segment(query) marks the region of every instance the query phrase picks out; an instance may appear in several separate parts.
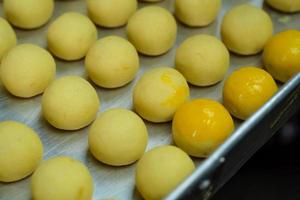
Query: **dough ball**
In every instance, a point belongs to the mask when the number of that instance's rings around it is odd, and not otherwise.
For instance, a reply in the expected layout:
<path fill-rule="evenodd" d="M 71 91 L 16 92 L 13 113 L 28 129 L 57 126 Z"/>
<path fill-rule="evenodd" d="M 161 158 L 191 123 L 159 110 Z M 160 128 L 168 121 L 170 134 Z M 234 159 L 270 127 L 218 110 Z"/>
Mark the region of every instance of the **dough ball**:
<path fill-rule="evenodd" d="M 229 113 L 222 104 L 213 100 L 207 99 L 196 99 L 182 105 L 176 112 L 173 120 L 172 125 L 173 138 L 177 146 L 192 156 L 199 157 L 206 157 L 211 154 L 214 150 L 228 138 L 234 129 L 234 123 Z"/>
<path fill-rule="evenodd" d="M 280 81 L 285 82 L 295 75 L 300 72 L 300 30 L 286 30 L 276 34 L 269 40 L 265 46 L 263 54 L 263 63 L 265 67 L 268 71 L 275 79 Z"/>
<path fill-rule="evenodd" d="M 143 156 L 138 162 L 136 170 L 136 185 L 138 190 L 141 194 L 146 200 L 155 199 L 163 199 L 167 195 L 181 183 L 186 178 L 194 171 L 195 167 L 193 162 L 190 158 L 185 152 L 175 146 L 165 146 L 157 147 L 147 152 Z"/>
<path fill-rule="evenodd" d="M 127 165 L 132 163 L 139 159 L 144 153 L 145 149 L 147 145 L 148 135 L 146 127 L 142 119 L 137 115 L 133 112 L 125 109 L 111 109 L 101 114 L 96 120 L 91 127 L 89 133 L 89 143 L 90 149 L 93 155 L 100 161 L 109 165 L 118 166 Z"/>
<path fill-rule="evenodd" d="M 114 36 L 109 36 L 99 40 L 91 47 L 86 56 L 85 61 L 85 66 L 89 76 L 97 85 L 107 88 L 114 88 L 123 86 L 133 80 L 139 68 L 139 59 L 138 54 L 136 50 L 132 44 L 126 40 L 120 37 Z"/>
<path fill-rule="evenodd" d="M 133 94 L 133 103 L 135 111 L 141 116 L 145 119 L 152 122 L 166 122 L 172 120 L 174 114 L 178 107 L 182 104 L 189 99 L 189 88 L 187 83 L 183 76 L 179 72 L 172 68 L 164 67 L 160 67 L 151 70 L 145 73 L 140 79 L 137 83 L 134 89 Z"/>
<path fill-rule="evenodd" d="M 189 26 L 194 27 L 198 27 L 205 26 L 213 22 L 217 16 L 220 10 L 221 6 L 221 0 L 176 0 L 175 3 L 175 14 L 177 18 L 178 19 L 183 23 Z"/>
<path fill-rule="evenodd" d="M 2 58 L 12 47 L 13 47 L 16 45 L 17 41 L 16 35 L 14 31 L 8 22 L 4 19 L 0 17 L 0 62 Z"/>
<path fill-rule="evenodd" d="M 232 115 L 240 119 L 244 120 L 251 116 L 255 112 L 276 93 L 278 89 L 276 84 L 271 75 L 265 71 L 259 68 L 249 66 L 251 67 L 243 67 L 233 72 L 226 80 L 224 84 L 223 93 L 223 101 L 225 106 L 229 111 Z"/>
<path fill-rule="evenodd" d="M 62 59 L 71 61 L 72 60 L 77 60 L 83 58 L 86 54 L 91 45 L 97 40 L 97 30 L 95 26 L 89 18 L 79 13 L 73 12 L 67 12 L 62 15 L 55 20 L 49 27 L 47 34 L 47 38 L 48 46 L 49 50 L 57 57 Z"/>
<path fill-rule="evenodd" d="M 30 44 L 21 44 L 11 49 L 3 58 L 1 63 L 0 72 L 1 77 L 3 84 L 9 92 L 16 96 L 26 98 L 34 96 L 43 93 L 47 86 L 52 82 L 55 77 L 56 69 L 56 65 L 54 60 L 50 53 L 44 49 L 38 46 Z"/>
<path fill-rule="evenodd" d="M 171 13 L 165 9 L 157 6 L 147 6 L 137 11 L 130 19 L 127 26 L 127 34 L 129 39 L 139 52 L 146 55 L 153 56 L 161 55 L 171 49 L 175 42 L 177 33 L 177 25 L 175 20 Z"/>
<path fill-rule="evenodd" d="M 74 76 L 66 76 L 58 79 L 53 82 L 45 91 L 42 97 L 42 109 L 43 115 L 48 122 L 55 127 L 59 129 L 68 130 L 76 130 L 84 127 L 90 124 L 95 118 L 100 105 L 100 100 L 99 102 L 98 96 L 94 88 L 87 81 L 80 77 Z"/>
<path fill-rule="evenodd" d="M 21 123 L 12 121 L 2 121 L 0 124 L 0 182 L 10 182 L 17 181 L 26 177 L 32 173 L 35 169 L 39 163 L 42 158 L 43 154 L 43 146 L 38 136 L 32 129 L 25 125 Z"/>
<path fill-rule="evenodd" d="M 296 12 L 300 11 L 300 0 L 266 0 L 267 3 L 272 7 L 280 11 L 290 13 Z"/>
<path fill-rule="evenodd" d="M 223 43 L 216 38 L 212 36 L 206 35 L 197 35 L 189 38 L 184 41 L 179 47 L 176 52 L 176 56 L 175 61 L 176 69 L 182 73 L 189 83 L 199 86 L 206 86 L 214 84 L 222 80 L 224 77 L 229 67 L 230 61 L 230 56 L 228 51 Z"/>
<path fill-rule="evenodd" d="M 32 198 L 36 200 L 71 200 L 75 199 L 86 200 L 91 200 L 93 193 L 93 181 L 91 176 L 87 168 L 80 162 L 76 160 L 69 157 L 59 156 L 61 157 L 55 157 L 41 163 L 41 164 L 33 174 L 31 182 Z"/>
<path fill-rule="evenodd" d="M 222 39 L 225 44 L 229 50 L 235 53 L 243 55 L 252 55 L 257 53 L 261 51 L 268 40 L 272 35 L 273 31 L 273 27 L 272 20 L 266 12 L 261 9 L 256 7 L 249 4 L 242 4 L 234 7 L 226 13 L 223 19 L 221 26 L 221 33 Z"/>
<path fill-rule="evenodd" d="M 3 6 L 5 15 L 8 21 L 14 25 L 14 26 L 25 29 L 32 29 L 37 28 L 45 24 L 51 17 L 53 13 L 54 9 L 54 1 L 52 0 L 3 0 Z"/>
<path fill-rule="evenodd" d="M 121 26 L 126 24 L 128 20 L 136 10 L 137 8 L 137 0 L 87 0 L 87 5 L 89 16 L 94 23 L 101 26 L 110 28 L 117 27 Z"/>

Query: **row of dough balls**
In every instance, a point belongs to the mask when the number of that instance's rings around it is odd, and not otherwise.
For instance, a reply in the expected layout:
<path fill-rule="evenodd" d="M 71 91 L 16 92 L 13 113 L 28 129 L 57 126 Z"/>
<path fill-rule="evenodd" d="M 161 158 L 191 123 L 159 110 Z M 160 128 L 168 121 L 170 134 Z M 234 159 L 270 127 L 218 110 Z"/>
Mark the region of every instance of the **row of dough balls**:
<path fill-rule="evenodd" d="M 171 191 L 194 170 L 194 164 L 186 153 L 198 157 L 206 157 L 231 134 L 234 129 L 233 121 L 227 110 L 218 102 L 206 99 L 196 99 L 192 101 L 185 102 L 186 100 L 170 96 L 162 104 L 169 106 L 180 105 L 176 111 L 173 123 L 173 137 L 175 142 L 183 151 L 175 147 L 170 146 L 158 147 L 144 154 L 148 140 L 147 128 L 141 118 L 131 111 L 123 109 L 111 109 L 101 114 L 95 121 L 89 130 L 88 140 L 91 153 L 95 158 L 104 163 L 115 166 L 129 165 L 139 159 L 136 171 L 136 186 L 145 199 L 161 199 Z M 94 114 L 90 115 L 90 111 L 97 107 L 97 96 L 88 82 L 81 78 L 69 76 L 58 79 L 48 88 L 43 96 L 42 103 L 43 113 L 51 124 L 57 127 L 72 128 L 72 124 L 80 128 L 84 119 L 86 124 L 93 120 Z M 22 179 L 32 173 L 42 158 L 42 144 L 33 130 L 19 123 L 7 121 L 0 123 L 0 181 L 10 182 Z M 32 178 L 32 191 L 34 199 L 64 199 L 78 195 L 78 187 L 81 188 L 81 195 L 83 199 L 90 199 L 92 195 L 92 179 L 86 168 L 79 162 L 69 158 L 59 157 L 44 162 L 39 166 Z M 277 89 L 275 82 L 269 74 L 263 70 L 253 67 L 245 67 L 233 73 L 226 81 L 224 88 L 224 103 L 228 106 L 235 116 L 242 117 L 252 113 L 257 109 L 275 93 Z M 173 94 L 180 93 L 187 94 L 186 83 L 180 73 L 170 68 L 156 68 L 146 73 L 145 77 L 168 86 L 156 85 L 159 90 L 164 89 L 167 94 L 169 86 L 174 90 Z M 49 177 L 59 180 L 59 184 L 49 181 Z M 150 98 L 155 99 L 156 92 L 151 91 Z M 75 181 L 71 177 L 75 174 L 80 174 Z M 52 110 L 44 110 L 45 103 Z M 52 190 L 56 191 L 55 196 L 50 195 Z M 261 88 L 254 92 L 253 88 Z M 202 134 L 203 129 L 207 131 Z M 243 99 L 244 95 L 248 99 Z M 206 141 L 210 141 L 209 146 Z M 74 104 L 71 100 L 75 100 Z"/>
<path fill-rule="evenodd" d="M 0 68 L 0 75 L 3 84 L 10 93 L 20 97 L 30 97 L 44 92 L 42 100 L 43 115 L 50 123 L 57 128 L 67 130 L 75 130 L 85 127 L 93 121 L 100 106 L 100 102 L 97 94 L 94 88 L 85 80 L 81 78 L 72 76 L 60 78 L 54 81 L 56 68 L 53 57 L 44 49 L 34 45 L 28 44 L 23 44 L 15 47 L 11 50 L 3 57 Z M 205 35 L 196 35 L 185 40 L 177 49 L 175 63 L 175 69 L 164 67 L 159 67 L 148 71 L 139 79 L 134 88 L 133 95 L 133 104 L 137 113 L 145 119 L 152 122 L 166 122 L 172 120 L 174 113 L 182 103 L 189 99 L 189 87 L 187 82 L 199 86 L 206 86 L 214 84 L 222 80 L 227 72 L 229 65 L 229 53 L 222 42 L 213 36 Z M 139 67 L 138 54 L 132 45 L 126 40 L 122 38 L 114 36 L 109 36 L 99 40 L 89 51 L 85 60 L 85 64 L 88 74 L 95 83 L 100 86 L 110 88 L 119 87 L 131 81 L 135 76 Z M 277 69 L 277 64 L 268 67 L 268 69 L 273 75 L 280 74 L 287 76 L 284 68 Z M 288 31 L 287 33 L 284 32 L 277 35 L 299 35 L 298 31 Z M 273 53 L 265 53 L 263 57 L 264 62 L 269 62 L 273 61 L 268 56 Z M 288 74 L 289 77 L 296 73 L 298 68 L 294 68 L 294 73 Z M 284 56 L 284 52 L 277 55 L 277 57 Z M 296 36 L 293 40 L 297 40 Z"/>
<path fill-rule="evenodd" d="M 261 51 L 267 41 L 271 36 L 273 31 L 273 27 L 271 19 L 262 9 L 247 4 L 243 4 L 235 7 L 226 13 L 222 22 L 221 31 L 222 40 L 230 51 L 244 55 L 250 55 L 255 54 Z M 165 53 L 172 48 L 176 40 L 177 32 L 177 25 L 175 20 L 171 13 L 165 9 L 157 6 L 146 6 L 133 14 L 129 19 L 126 31 L 129 41 L 134 45 L 138 52 L 146 55 L 157 56 Z M 65 60 L 75 60 L 83 58 L 97 39 L 97 30 L 94 24 L 86 17 L 78 13 L 70 12 L 62 15 L 55 20 L 49 27 L 47 35 L 48 47 L 51 52 L 56 56 Z M 258 31 L 262 34 L 257 35 Z"/>
<path fill-rule="evenodd" d="M 116 166 L 130 164 L 139 159 L 136 170 L 136 184 L 138 189 L 145 199 L 161 199 L 170 192 L 182 181 L 193 172 L 195 168 L 194 164 L 190 157 L 182 150 L 174 146 L 161 146 L 144 153 L 147 142 L 147 131 L 143 122 L 137 115 L 130 111 L 123 109 L 111 109 L 100 116 L 90 129 L 89 134 L 89 139 L 90 149 L 92 153 L 96 158 L 104 163 Z M 43 145 L 37 134 L 29 127 L 21 123 L 13 121 L 4 121 L 0 123 L 0 182 L 12 182 L 20 180 L 32 174 L 31 183 L 32 198 L 39 200 L 57 199 L 58 200 L 81 198 L 79 199 L 88 200 L 92 199 L 93 193 L 93 179 L 87 168 L 80 162 L 72 158 L 63 156 L 54 157 L 42 162 L 43 152 Z"/>
<path fill-rule="evenodd" d="M 97 39 L 97 30 L 92 21 L 103 26 L 112 27 L 123 25 L 128 22 L 127 29 L 127 33 L 129 40 L 136 48 L 140 53 L 153 56 L 160 55 L 168 51 L 175 43 L 177 32 L 177 27 L 176 22 L 171 13 L 161 7 L 153 6 L 148 6 L 135 12 L 137 6 L 136 0 L 128 1 L 115 0 L 116 2 L 105 0 L 91 1 L 87 0 L 88 10 L 91 20 L 83 15 L 72 12 L 66 13 L 57 18 L 50 26 L 47 35 L 48 46 L 50 51 L 56 56 L 65 60 L 76 60 L 84 57 L 91 46 Z M 272 22 L 269 16 L 262 10 L 250 5 L 241 5 L 233 8 L 226 13 L 221 26 L 221 33 L 222 39 L 229 50 L 242 55 L 249 55 L 259 53 L 272 33 L 273 29 Z M 37 27 L 46 22 L 53 10 L 53 1 L 39 1 L 33 0 L 20 2 L 16 0 L 4 1 L 4 9 L 6 14 L 6 18 L 13 24 L 21 28 Z M 207 1 L 201 0 L 177 0 L 175 3 L 175 14 L 178 19 L 191 26 L 203 26 L 212 22 L 218 13 L 221 6 L 221 0 L 215 0 Z M 15 39 L 9 39 L 7 48 L 1 47 L 6 50 L 16 43 Z M 8 30 L 6 34 L 13 38 L 11 30 Z M 30 4 L 34 5 L 35 10 L 31 9 Z M 35 16 L 31 12 L 37 12 Z M 297 7 L 294 2 L 293 8 Z M 116 12 L 112 12 L 112 10 L 116 9 Z M 38 24 L 33 25 L 29 23 Z"/>
<path fill-rule="evenodd" d="M 50 19 L 53 14 L 54 8 L 54 0 L 24 0 L 20 2 L 19 0 L 4 0 L 3 3 L 5 16 L 13 25 L 20 28 L 29 29 L 37 28 L 45 24 Z M 86 0 L 88 13 L 92 21 L 96 24 L 105 27 L 118 27 L 126 24 L 128 20 L 137 9 L 137 0 Z M 205 26 L 211 23 L 216 17 L 221 7 L 221 0 L 175 0 L 175 15 L 180 21 L 190 26 Z M 267 3 L 274 8 L 286 12 L 296 12 L 300 10 L 300 0 L 266 0 Z M 162 0 L 142 0 L 148 2 L 157 2 Z"/>
<path fill-rule="evenodd" d="M 22 44 L 13 48 L 3 57 L 0 68 L 0 77 L 5 88 L 12 94 L 19 97 L 31 97 L 43 93 L 42 101 L 43 115 L 50 123 L 57 128 L 68 130 L 74 130 L 87 126 L 95 117 L 100 104 L 96 91 L 88 82 L 81 78 L 72 76 L 60 78 L 54 81 L 56 68 L 55 62 L 52 56 L 44 49 L 35 45 L 29 44 Z M 177 108 L 185 101 L 189 98 L 189 87 L 186 80 L 195 85 L 204 86 L 214 84 L 222 80 L 229 66 L 229 54 L 223 43 L 213 36 L 205 35 L 197 35 L 187 39 L 178 49 L 176 57 L 176 70 L 168 67 L 158 67 L 145 73 L 137 82 L 133 94 L 133 103 L 136 111 L 144 118 L 153 122 L 166 122 L 171 120 Z M 113 88 L 122 86 L 133 80 L 139 68 L 139 60 L 138 55 L 134 47 L 126 40 L 120 37 L 114 36 L 108 36 L 97 41 L 89 51 L 86 57 L 85 62 L 86 69 L 92 81 L 100 86 L 108 88 Z M 205 62 L 201 57 L 206 57 Z M 203 53 L 200 57 L 198 52 Z M 57 109 L 57 113 L 52 111 Z"/>

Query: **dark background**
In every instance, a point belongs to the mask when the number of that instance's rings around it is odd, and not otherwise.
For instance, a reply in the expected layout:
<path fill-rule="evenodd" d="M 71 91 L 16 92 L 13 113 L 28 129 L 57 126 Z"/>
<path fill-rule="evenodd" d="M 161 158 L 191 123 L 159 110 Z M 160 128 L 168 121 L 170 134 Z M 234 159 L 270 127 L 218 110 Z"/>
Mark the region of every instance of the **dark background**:
<path fill-rule="evenodd" d="M 240 171 L 215 194 L 212 200 L 300 200 L 300 111 L 281 129 L 273 136 L 271 140 L 260 149 L 240 170 Z"/>

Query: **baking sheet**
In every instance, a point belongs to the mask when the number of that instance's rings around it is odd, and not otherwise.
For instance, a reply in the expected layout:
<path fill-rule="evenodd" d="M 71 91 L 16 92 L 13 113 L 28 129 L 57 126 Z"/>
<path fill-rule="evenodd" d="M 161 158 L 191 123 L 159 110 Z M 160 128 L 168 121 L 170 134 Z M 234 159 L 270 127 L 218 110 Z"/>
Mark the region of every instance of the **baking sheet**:
<path fill-rule="evenodd" d="M 88 151 L 87 136 L 88 127 L 77 131 L 61 131 L 52 127 L 42 118 L 40 105 L 41 95 L 30 99 L 23 99 L 17 98 L 11 95 L 4 89 L 0 82 L 0 121 L 5 120 L 16 120 L 25 123 L 31 127 L 39 134 L 44 146 L 44 159 L 60 155 L 70 156 L 81 161 L 87 166 L 93 177 L 94 181 L 94 194 L 93 199 L 97 200 L 110 198 L 117 199 L 139 199 L 141 198 L 135 189 L 134 184 L 134 176 L 135 164 L 124 167 L 110 167 L 95 160 Z M 221 19 L 225 12 L 231 7 L 237 4 L 248 2 L 257 6 L 262 6 L 262 0 L 243 0 L 239 1 L 231 0 L 224 0 L 222 9 L 217 20 L 209 26 L 202 28 L 190 28 L 178 23 L 178 34 L 176 45 L 167 53 L 161 56 L 155 57 L 140 56 L 141 69 L 134 81 L 124 87 L 110 90 L 101 88 L 94 85 L 97 91 L 101 101 L 101 107 L 99 113 L 111 108 L 119 107 L 132 109 L 132 104 L 131 95 L 133 87 L 140 76 L 146 71 L 154 67 L 167 66 L 171 67 L 174 65 L 175 51 L 177 46 L 188 37 L 197 34 L 208 34 L 220 37 L 219 33 Z M 30 188 L 30 178 L 25 179 L 14 183 L 6 184 L 0 183 L 0 199 L 18 200 L 31 199 Z M 147 150 L 160 145 L 172 143 L 170 123 L 156 124 L 146 122 L 149 134 L 149 141 Z M 47 48 L 45 38 L 49 23 L 41 28 L 34 30 L 23 30 L 15 28 L 18 39 L 18 44 L 27 43 L 32 43 Z M 267 7 L 265 8 L 272 17 L 275 27 L 275 32 L 285 29 L 294 28 L 299 28 L 300 18 L 298 14 L 288 15 L 273 11 Z M 83 60 L 72 62 L 65 62 L 56 58 L 57 70 L 57 77 L 68 75 L 76 75 L 87 78 L 87 76 L 84 70 Z M 70 1 L 55 1 L 55 12 L 51 20 L 52 21 L 58 16 L 67 11 L 75 11 L 86 14 L 86 8 L 84 0 L 72 0 Z M 221 101 L 221 93 L 223 82 L 210 87 L 197 87 L 191 86 L 191 98 L 210 98 Z M 227 75 L 233 70 L 241 66 L 250 65 L 261 66 L 261 55 L 244 57 L 231 55 L 231 65 Z M 125 31 L 125 27 L 114 29 L 106 29 L 98 27 L 99 39 L 108 35 L 117 35 L 126 38 Z M 139 3 L 139 7 L 150 5 L 158 5 L 167 8 L 173 12 L 173 0 L 167 0 L 157 3 Z M 3 10 L 2 2 L 0 2 L 0 15 L 3 16 Z M 201 163 L 201 159 L 194 159 L 197 166 Z M 239 127 L 240 121 L 235 120 L 236 126 Z"/>

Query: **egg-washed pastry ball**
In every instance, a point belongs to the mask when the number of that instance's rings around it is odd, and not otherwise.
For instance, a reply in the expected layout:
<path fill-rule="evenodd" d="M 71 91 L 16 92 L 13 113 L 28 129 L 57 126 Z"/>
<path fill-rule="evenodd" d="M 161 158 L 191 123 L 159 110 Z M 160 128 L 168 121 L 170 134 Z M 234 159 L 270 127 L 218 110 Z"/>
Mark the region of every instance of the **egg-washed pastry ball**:
<path fill-rule="evenodd" d="M 300 11 L 300 0 L 266 0 L 267 3 L 273 8 L 283 12 L 291 13 Z"/>
<path fill-rule="evenodd" d="M 234 7 L 226 13 L 223 19 L 221 26 L 221 33 L 222 39 L 225 44 L 229 50 L 235 53 L 242 55 L 252 55 L 257 53 L 261 51 L 264 47 L 269 38 L 272 36 L 273 31 L 273 27 L 272 20 L 266 12 L 261 9 L 256 7 L 249 4 L 243 4 Z"/>
<path fill-rule="evenodd" d="M 263 61 L 264 65 L 270 74 L 276 79 L 282 82 L 285 82 L 300 71 L 300 31 L 296 30 L 286 30 L 275 35 L 269 40 L 264 49 L 263 56 Z"/>
<path fill-rule="evenodd" d="M 133 95 L 133 103 L 135 111 L 141 116 L 145 119 L 152 122 L 166 122 L 172 120 L 174 114 L 178 107 L 182 104 L 189 99 L 189 88 L 187 83 L 185 79 L 179 72 L 172 68 L 164 67 L 158 67 L 160 68 L 155 68 L 145 73 L 136 84 L 134 88 Z"/>
<path fill-rule="evenodd" d="M 89 16 L 94 23 L 101 26 L 110 28 L 117 27 L 121 26 L 126 24 L 128 20 L 136 10 L 137 8 L 137 0 L 86 0 L 87 4 L 88 12 Z"/>
<path fill-rule="evenodd" d="M 182 149 L 190 155 L 197 157 L 206 157 L 209 155 L 221 144 L 230 136 L 234 129 L 234 123 L 232 118 L 229 113 L 222 104 L 216 101 L 208 99 L 196 99 L 182 105 L 176 112 L 172 124 L 172 128 L 173 138 L 177 146 Z"/>
<path fill-rule="evenodd" d="M 167 10 L 161 7 L 155 6 L 147 6 L 137 11 L 129 20 L 127 27 L 127 35 L 129 40 L 136 48 L 140 53 L 151 56 L 157 56 L 167 52 L 170 48 L 171 49 L 175 42 L 177 33 L 177 25 L 175 20 L 171 13 Z"/>
<path fill-rule="evenodd" d="M 3 6 L 5 15 L 8 21 L 15 26 L 20 28 L 27 29 L 32 29 L 37 28 L 45 24 L 51 17 L 53 13 L 54 9 L 54 0 L 3 0 Z"/>
<path fill-rule="evenodd" d="M 133 80 L 139 68 L 139 59 L 138 54 L 136 50 L 132 44 L 126 40 L 120 37 L 114 36 L 109 36 L 99 40 L 91 47 L 86 56 L 85 61 L 85 67 L 87 71 L 90 78 L 99 86 L 107 88 L 115 88 L 123 86 Z"/>
<path fill-rule="evenodd" d="M 52 82 L 55 77 L 56 69 L 56 65 L 54 60 L 50 53 L 44 49 L 38 46 L 31 44 L 22 44 L 14 47 L 3 57 L 0 68 L 0 74 L 2 82 L 6 89 L 12 94 L 18 97 L 27 98 L 43 93 L 47 86 Z"/>
<path fill-rule="evenodd" d="M 255 67 L 243 67 L 235 71 L 229 76 L 225 82 L 223 90 L 223 101 L 225 106 L 229 111 L 232 115 L 240 119 L 245 120 L 249 117 L 255 112 L 276 93 L 278 89 L 276 84 L 271 75 L 262 69 Z"/>
<path fill-rule="evenodd" d="M 217 83 L 223 79 L 229 67 L 230 61 L 230 57 L 229 53 L 227 49 L 223 43 L 213 36 L 202 34 L 204 35 L 199 35 L 193 36 L 187 39 L 180 45 L 176 51 L 175 64 L 176 69 L 182 73 L 189 83 L 198 86 L 208 86 Z"/>
<path fill-rule="evenodd" d="M 73 12 L 68 12 L 63 14 L 59 17 L 50 25 L 47 34 L 48 49 L 56 56 L 61 59 L 71 61 L 80 59 L 84 57 L 91 46 L 97 39 L 97 30 L 95 26 L 89 18 L 79 13 Z"/>
<path fill-rule="evenodd" d="M 147 129 L 142 119 L 138 115 L 131 111 L 124 109 L 114 108 L 116 109 L 111 109 L 101 114 L 95 121 L 92 125 L 89 131 L 89 144 L 91 153 L 96 157 L 96 159 L 106 164 L 115 166 L 119 166 L 131 164 L 137 160 L 143 155 L 147 145 L 148 137 Z"/>
<path fill-rule="evenodd" d="M 144 199 L 148 200 L 157 199 L 162 199 L 166 196 L 182 182 L 186 178 L 194 171 L 195 167 L 193 162 L 189 156 L 183 151 L 176 147 L 167 145 L 163 146 L 157 147 L 145 153 L 142 158 L 138 161 L 136 170 L 136 174 L 135 178 L 136 182 L 136 186 L 139 192 L 140 192 Z"/>
<path fill-rule="evenodd" d="M 31 181 L 32 198 L 36 200 L 71 200 L 75 199 L 86 200 L 91 200 L 93 195 L 93 182 L 92 177 L 87 168 L 87 167 L 77 160 L 72 158 L 63 156 L 58 156 L 42 162 L 33 175 Z"/>
<path fill-rule="evenodd" d="M 16 45 L 17 41 L 16 35 L 14 31 L 8 22 L 4 19 L 0 17 L 0 61 L 4 55 L 13 47 Z"/>
<path fill-rule="evenodd" d="M 12 121 L 2 121 L 0 124 L 0 182 L 10 182 L 17 181 L 26 177 L 30 175 L 36 168 L 43 156 L 43 146 L 37 134 L 30 128 L 24 124 L 18 122 Z"/>
<path fill-rule="evenodd" d="M 74 76 L 66 76 L 58 79 L 53 82 L 45 91 L 42 97 L 42 112 L 44 117 L 50 124 L 59 129 L 68 130 L 76 130 L 84 127 L 90 124 L 96 117 L 97 112 L 100 106 L 100 102 L 97 94 L 95 90 L 89 82 L 80 77 Z"/>
<path fill-rule="evenodd" d="M 178 20 L 187 25 L 193 27 L 198 27 L 205 26 L 213 22 L 217 16 L 220 10 L 222 4 L 221 0 L 176 0 L 175 3 L 175 15 Z"/>

